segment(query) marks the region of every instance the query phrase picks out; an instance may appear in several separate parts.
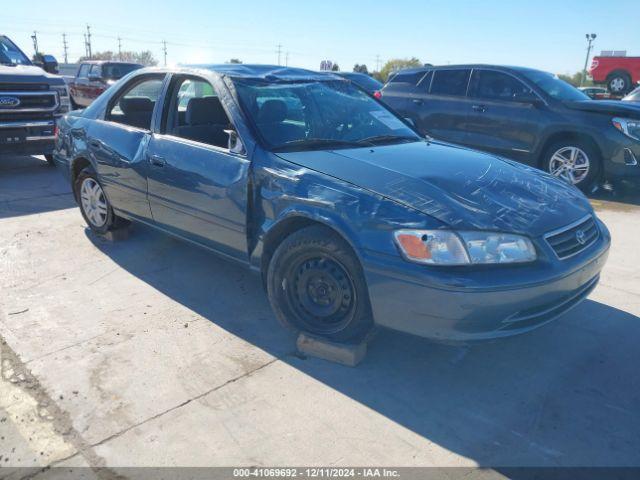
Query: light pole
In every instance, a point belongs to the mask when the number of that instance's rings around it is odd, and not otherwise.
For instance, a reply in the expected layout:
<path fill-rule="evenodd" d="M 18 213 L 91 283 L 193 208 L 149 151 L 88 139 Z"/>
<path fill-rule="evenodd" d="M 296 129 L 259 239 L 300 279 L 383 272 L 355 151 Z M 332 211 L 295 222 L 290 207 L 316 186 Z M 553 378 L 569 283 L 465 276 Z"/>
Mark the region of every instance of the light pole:
<path fill-rule="evenodd" d="M 593 41 L 597 38 L 597 36 L 594 32 L 590 34 L 586 34 L 586 38 L 588 42 L 588 46 L 587 53 L 584 66 L 580 85 L 583 86 L 586 79 L 586 74 L 588 62 L 589 59 Z"/>

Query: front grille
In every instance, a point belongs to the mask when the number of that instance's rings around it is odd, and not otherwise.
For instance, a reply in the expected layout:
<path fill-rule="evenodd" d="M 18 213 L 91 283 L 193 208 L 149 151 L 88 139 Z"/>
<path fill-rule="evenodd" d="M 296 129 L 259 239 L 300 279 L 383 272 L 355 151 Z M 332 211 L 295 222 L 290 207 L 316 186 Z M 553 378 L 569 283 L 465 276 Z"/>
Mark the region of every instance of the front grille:
<path fill-rule="evenodd" d="M 34 92 L 36 91 L 10 91 L 0 91 L 0 99 L 17 100 L 17 105 L 13 104 L 0 104 L 0 113 L 12 112 L 50 112 L 58 109 L 58 101 L 56 93 L 52 91 Z"/>
<path fill-rule="evenodd" d="M 24 83 L 0 83 L 0 91 L 10 91 L 14 92 L 25 91 L 45 91 L 49 90 L 49 84 Z"/>
<path fill-rule="evenodd" d="M 574 256 L 587 248 L 597 240 L 600 232 L 593 216 L 589 215 L 581 220 L 549 233 L 545 235 L 545 239 L 557 255 L 559 259 L 565 259 Z"/>

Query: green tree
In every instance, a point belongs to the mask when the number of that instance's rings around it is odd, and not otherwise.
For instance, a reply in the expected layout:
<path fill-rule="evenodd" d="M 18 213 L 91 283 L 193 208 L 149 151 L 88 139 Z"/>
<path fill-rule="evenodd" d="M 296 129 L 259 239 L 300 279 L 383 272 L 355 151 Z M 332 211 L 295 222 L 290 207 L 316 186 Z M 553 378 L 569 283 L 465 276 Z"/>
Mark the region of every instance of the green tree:
<path fill-rule="evenodd" d="M 331 70 L 332 71 L 340 71 L 339 65 L 337 63 L 333 63 Z"/>
<path fill-rule="evenodd" d="M 236 58 L 231 58 L 228 63 L 233 64 L 241 64 L 243 63 L 240 59 Z"/>
<path fill-rule="evenodd" d="M 397 71 L 409 68 L 414 68 L 423 66 L 420 60 L 415 57 L 408 59 L 392 59 L 386 62 L 379 74 L 381 81 L 386 82 L 390 74 Z"/>
<path fill-rule="evenodd" d="M 361 64 L 355 64 L 353 68 L 353 72 L 367 74 L 368 76 L 369 72 L 367 67 L 366 64 L 359 65 Z"/>

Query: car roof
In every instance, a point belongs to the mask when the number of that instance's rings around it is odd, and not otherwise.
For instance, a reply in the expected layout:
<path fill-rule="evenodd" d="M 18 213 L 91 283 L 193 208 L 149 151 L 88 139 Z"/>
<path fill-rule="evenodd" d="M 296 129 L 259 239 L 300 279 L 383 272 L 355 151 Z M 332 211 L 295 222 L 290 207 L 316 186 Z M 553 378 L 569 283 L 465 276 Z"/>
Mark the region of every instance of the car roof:
<path fill-rule="evenodd" d="M 143 65 L 135 62 L 131 62 L 115 60 L 85 60 L 81 62 L 78 63 L 85 64 L 95 64 L 99 65 L 106 64 L 117 64 L 134 65 L 138 65 L 143 66 Z"/>
<path fill-rule="evenodd" d="M 167 69 L 163 69 L 163 71 L 187 71 L 191 69 L 208 70 L 219 74 L 225 76 L 236 78 L 254 79 L 272 81 L 289 81 L 312 80 L 342 79 L 332 72 L 317 72 L 300 68 L 288 67 L 273 65 L 245 64 L 198 64 L 196 65 L 181 65 L 177 70 Z"/>
<path fill-rule="evenodd" d="M 492 69 L 516 72 L 541 72 L 542 70 L 535 69 L 527 67 L 503 65 L 481 64 L 456 64 L 454 65 L 434 65 L 404 69 L 398 71 L 395 73 L 415 73 L 426 72 L 432 70 L 457 69 L 468 69 L 481 68 Z"/>

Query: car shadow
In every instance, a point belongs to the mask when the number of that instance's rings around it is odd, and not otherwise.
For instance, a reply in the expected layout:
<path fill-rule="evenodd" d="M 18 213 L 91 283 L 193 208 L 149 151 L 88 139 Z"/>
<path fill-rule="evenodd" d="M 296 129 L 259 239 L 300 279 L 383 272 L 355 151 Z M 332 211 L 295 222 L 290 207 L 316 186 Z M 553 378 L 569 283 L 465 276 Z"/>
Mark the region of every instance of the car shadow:
<path fill-rule="evenodd" d="M 0 155 L 0 219 L 72 208 L 76 206 L 69 184 L 56 168 L 49 166 L 44 158 L 40 156 Z"/>
<path fill-rule="evenodd" d="M 596 206 L 602 205 L 606 208 L 613 209 L 617 207 L 624 209 L 628 207 L 640 206 L 640 181 L 630 182 L 632 181 L 621 181 L 611 185 L 611 188 L 600 188 L 587 196 Z"/>
<path fill-rule="evenodd" d="M 485 466 L 579 466 L 640 465 L 640 383 L 636 368 L 640 363 L 640 318 L 598 302 L 588 300 L 557 321 L 526 335 L 498 341 L 454 346 L 431 343 L 425 339 L 382 329 L 370 343 L 367 357 L 357 368 L 350 368 L 295 354 L 295 336 L 279 326 L 271 311 L 259 277 L 245 268 L 136 224 L 127 241 L 111 243 L 87 230 L 87 237 L 118 265 L 172 299 L 226 330 L 431 442 Z"/>

